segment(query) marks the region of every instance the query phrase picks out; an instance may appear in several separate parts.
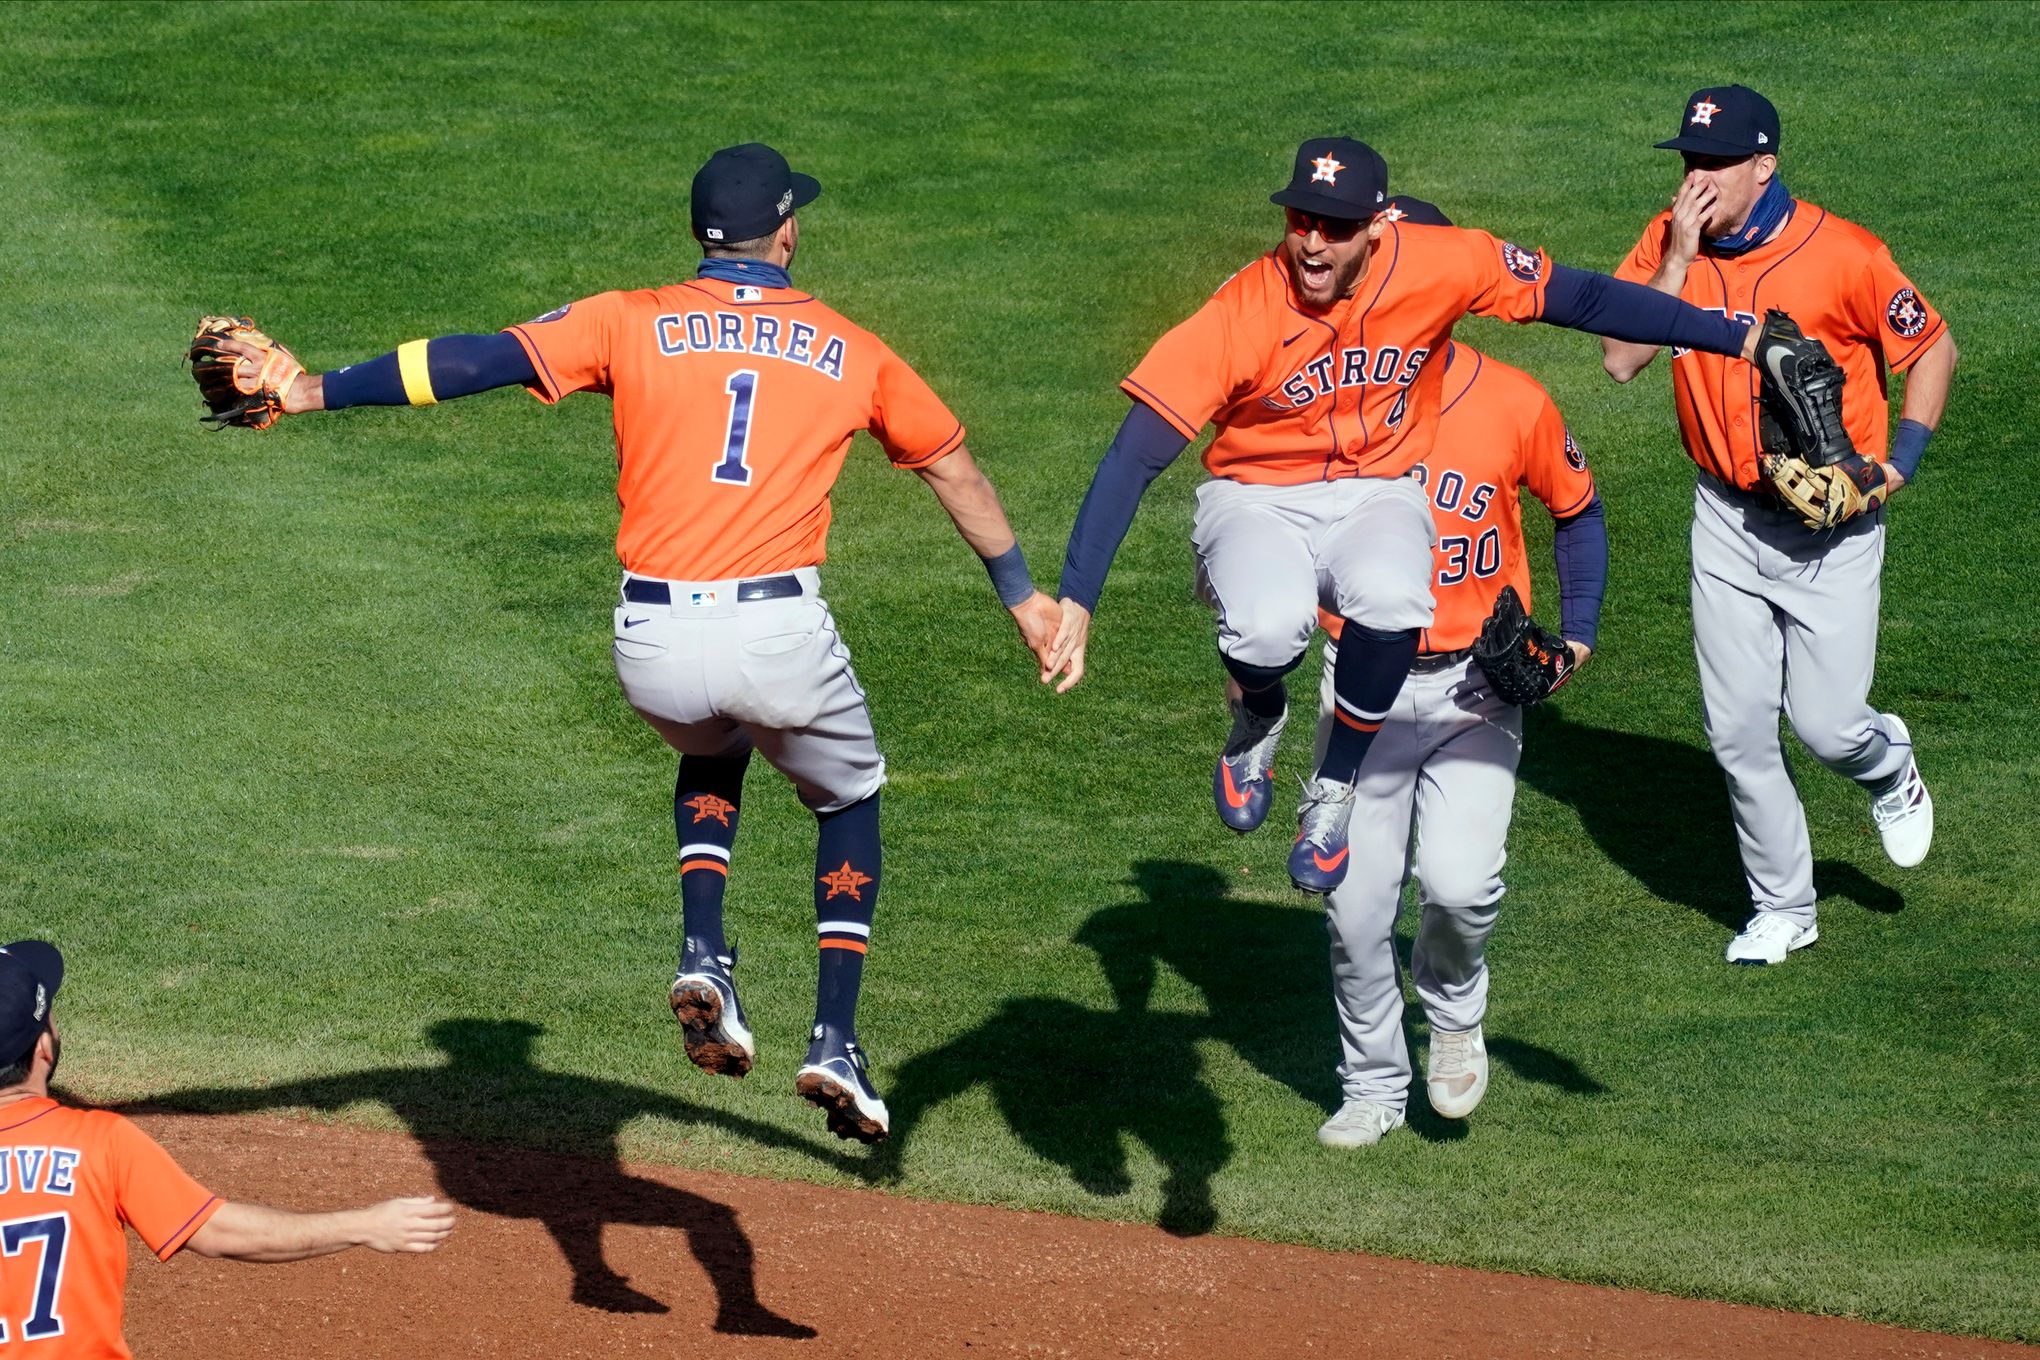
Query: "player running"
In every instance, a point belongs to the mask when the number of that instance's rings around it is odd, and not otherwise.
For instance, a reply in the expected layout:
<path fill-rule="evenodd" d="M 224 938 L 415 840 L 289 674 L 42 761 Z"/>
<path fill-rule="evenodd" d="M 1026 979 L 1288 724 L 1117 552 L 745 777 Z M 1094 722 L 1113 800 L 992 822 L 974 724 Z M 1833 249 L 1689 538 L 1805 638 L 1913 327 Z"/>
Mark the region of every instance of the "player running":
<path fill-rule="evenodd" d="M 723 905 L 747 767 L 755 751 L 788 777 L 819 823 L 814 892 L 820 959 L 812 1040 L 795 1084 L 839 1137 L 877 1142 L 890 1124 L 855 1035 L 855 1013 L 881 875 L 878 796 L 886 775 L 863 691 L 818 585 L 835 483 L 856 431 L 870 431 L 894 465 L 918 474 L 986 565 L 998 594 L 1040 660 L 1060 616 L 1056 603 L 1035 589 L 995 491 L 964 448 L 964 427 L 918 375 L 875 336 L 791 284 L 799 236 L 797 209 L 816 199 L 821 186 L 761 143 L 719 150 L 692 181 L 692 228 L 705 256 L 692 279 L 664 287 L 599 293 L 498 333 L 411 341 L 390 354 L 323 375 L 264 374 L 273 357 L 242 341 L 216 341 L 239 365 L 208 380 L 257 387 L 250 424 L 265 424 L 266 392 L 278 393 L 284 414 L 360 406 L 421 405 L 520 383 L 549 406 L 581 390 L 611 397 L 619 464 L 621 590 L 614 614 L 614 663 L 626 699 L 681 757 L 674 799 L 684 936 L 670 999 L 691 1061 L 708 1072 L 743 1077 L 757 1051 L 732 979 L 737 955 L 725 937 Z M 215 402 L 236 423 L 231 399 Z"/>
<path fill-rule="evenodd" d="M 1914 760 L 1911 733 L 1900 717 L 1870 708 L 1885 536 L 1882 507 L 1817 536 L 1781 503 L 1757 468 L 1759 406 L 1754 370 L 1678 349 L 1671 360 L 1675 405 L 1684 447 L 1699 468 L 1692 533 L 1692 610 L 1707 737 L 1725 774 L 1754 915 L 1726 949 L 1729 963 L 1772 965 L 1817 939 L 1813 863 L 1806 819 L 1781 748 L 1780 704 L 1802 743 L 1821 763 L 1865 788 L 1886 854 L 1900 867 L 1919 864 L 1932 843 L 1933 807 Z M 1855 452 L 1881 463 L 1892 491 L 1910 482 L 1946 405 L 1958 354 L 1947 325 L 1869 231 L 1790 195 L 1777 172 L 1781 123 L 1771 102 L 1744 86 L 1702 88 L 1682 106 L 1678 135 L 1656 146 L 1681 152 L 1686 173 L 1670 208 L 1651 221 L 1616 275 L 1744 321 L 1775 308 L 1790 311 L 1809 337 L 1823 342 L 1844 373 L 1841 419 Z M 1654 346 L 1605 341 L 1605 369 L 1626 383 L 1653 360 Z M 1886 370 L 1907 375 L 1896 439 L 1887 430 Z"/>
<path fill-rule="evenodd" d="M 1214 774 L 1214 798 L 1224 823 L 1241 833 L 1257 828 L 1268 812 L 1274 752 L 1287 716 L 1286 676 L 1303 658 L 1321 606 L 1344 622 L 1334 681 L 1337 721 L 1303 800 L 1288 872 L 1304 892 L 1329 893 L 1347 874 L 1355 778 L 1434 618 L 1430 583 L 1434 530 L 1425 488 L 1407 474 L 1431 451 L 1444 383 L 1443 355 L 1452 324 L 1469 311 L 1518 322 L 1535 321 L 1747 358 L 1757 351 L 1757 328 L 1600 275 L 1570 269 L 1481 231 L 1399 222 L 1386 215 L 1387 166 L 1369 146 L 1347 138 L 1317 138 L 1299 148 L 1290 185 L 1270 197 L 1285 210 L 1286 232 L 1278 246 L 1238 272 L 1193 316 L 1164 335 L 1122 385 L 1134 403 L 1096 474 L 1072 533 L 1062 576 L 1062 623 L 1043 677 L 1065 690 L 1082 679 L 1089 624 L 1115 552 L 1149 483 L 1211 422 L 1219 431 L 1203 457 L 1212 479 L 1200 488 L 1192 538 L 1204 593 L 1218 611 L 1218 651 L 1243 694 Z"/>
<path fill-rule="evenodd" d="M 1490 978 L 1484 951 L 1505 889 L 1501 876 L 1523 734 L 1521 709 L 1497 696 L 1472 657 L 1472 646 L 1505 586 L 1529 603 L 1531 589 L 1518 490 L 1525 486 L 1552 513 L 1562 635 L 1582 665 L 1595 644 L 1609 558 L 1603 507 L 1586 462 L 1551 398 L 1530 375 L 1448 340 L 1435 443 L 1415 472 L 1427 496 L 1437 538 L 1433 556 L 1434 620 L 1422 635 L 1412 671 L 1382 724 L 1356 786 L 1352 834 L 1356 866 L 1328 899 L 1343 1105 L 1318 1131 L 1319 1142 L 1336 1147 L 1370 1146 L 1403 1122 L 1412 1072 L 1394 935 L 1406 880 L 1415 871 L 1422 916 L 1410 952 L 1410 971 L 1431 1029 L 1426 1092 L 1436 1113 L 1464 1119 L 1488 1088 L 1488 1061 L 1483 1027 Z M 1336 640 L 1327 643 L 1317 742 L 1328 742 L 1336 715 Z M 1389 208 L 1403 222 L 1451 225 L 1433 205 L 1398 195 Z"/>
<path fill-rule="evenodd" d="M 116 1113 L 63 1106 L 48 1093 L 62 1050 L 53 1007 L 65 973 L 62 954 L 47 942 L 31 940 L 0 947 L 0 1195 L 0 1349 L 9 1355 L 130 1357 L 122 1334 L 123 1297 L 129 1254 L 123 1227 L 131 1227 L 152 1255 L 165 1263 L 186 1247 L 203 1256 L 258 1262 L 296 1261 L 361 1246 L 384 1252 L 428 1252 L 438 1248 L 455 1226 L 452 1206 L 431 1196 L 393 1199 L 366 1208 L 303 1214 L 221 1199 L 195 1182 L 146 1132 Z"/>

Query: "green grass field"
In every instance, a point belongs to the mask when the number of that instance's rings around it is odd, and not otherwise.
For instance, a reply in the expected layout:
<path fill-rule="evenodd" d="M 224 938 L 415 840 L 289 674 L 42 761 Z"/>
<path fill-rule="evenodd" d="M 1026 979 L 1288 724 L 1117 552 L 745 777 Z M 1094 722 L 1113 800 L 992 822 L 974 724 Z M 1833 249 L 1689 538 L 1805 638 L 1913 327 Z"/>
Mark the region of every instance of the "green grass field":
<path fill-rule="evenodd" d="M 2029 488 L 2040 273 L 2028 202 L 2040 169 L 2040 7 L 1991 6 L 94 6 L 13 4 L 0 13 L 0 353 L 0 930 L 50 935 L 70 951 L 65 1078 L 81 1094 L 250 1110 L 307 1105 L 368 1122 L 587 1150 L 618 1130 L 633 1157 L 1541 1273 L 2005 1337 L 2040 1339 L 2040 1091 L 2036 1091 L 2036 525 Z M 1879 232 L 1956 329 L 1964 359 L 1941 438 L 1893 511 L 1876 701 L 1907 715 L 1940 811 L 1934 856 L 1910 873 L 1886 864 L 1856 789 L 1801 761 L 1824 898 L 1820 946 L 1776 970 L 1730 970 L 1720 951 L 1745 908 L 1720 779 L 1701 736 L 1685 599 L 1690 472 L 1678 450 L 1662 364 L 1629 389 L 1606 382 L 1588 337 L 1469 321 L 1459 335 L 1542 378 L 1598 468 L 1616 556 L 1600 654 L 1588 676 L 1532 721 L 1495 960 L 1492 1094 L 1463 1129 L 1425 1120 L 1366 1155 L 1327 1154 L 1311 1136 L 1336 1094 L 1323 927 L 1281 874 L 1291 796 L 1259 836 L 1235 840 L 1207 810 L 1209 763 L 1224 732 L 1208 617 L 1189 597 L 1189 460 L 1155 487 L 1112 575 L 1084 687 L 1060 701 L 1038 689 L 980 571 L 925 492 L 864 445 L 840 485 L 827 584 L 889 753 L 888 870 L 862 1025 L 904 1134 L 882 1157 L 841 1150 L 790 1092 L 813 981 L 810 821 L 778 777 L 756 770 L 730 903 L 763 1061 L 742 1085 L 688 1067 L 662 1000 L 677 929 L 668 754 L 616 694 L 608 657 L 613 471 L 607 403 L 585 396 L 549 412 L 521 395 L 289 422 L 263 436 L 207 435 L 180 355 L 202 311 L 244 311 L 326 368 L 422 335 L 500 327 L 584 294 L 688 273 L 687 181 L 713 148 L 767 139 L 826 186 L 807 214 L 797 280 L 889 339 L 962 414 L 1045 582 L 1123 402 L 1115 384 L 1151 341 L 1273 238 L 1275 189 L 1300 138 L 1347 129 L 1384 150 L 1398 186 L 1575 265 L 1612 268 L 1675 184 L 1667 131 L 1688 89 L 1739 78 L 1780 104 L 1792 189 Z"/>

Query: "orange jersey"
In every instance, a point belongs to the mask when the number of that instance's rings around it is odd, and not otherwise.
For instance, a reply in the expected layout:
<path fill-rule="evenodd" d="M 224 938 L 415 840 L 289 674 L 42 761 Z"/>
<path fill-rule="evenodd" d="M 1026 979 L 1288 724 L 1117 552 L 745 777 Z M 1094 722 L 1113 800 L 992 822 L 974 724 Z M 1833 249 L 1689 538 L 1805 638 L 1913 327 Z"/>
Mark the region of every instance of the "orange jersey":
<path fill-rule="evenodd" d="M 68 1360 L 132 1355 L 120 1334 L 128 1253 L 122 1225 L 132 1228 L 159 1260 L 170 1260 L 224 1203 L 190 1178 L 139 1126 L 112 1112 L 72 1109 L 48 1098 L 31 1098 L 0 1107 L 0 1314 L 5 1354 Z"/>
<path fill-rule="evenodd" d="M 1273 250 L 1229 279 L 1200 310 L 1161 338 L 1121 386 L 1193 440 L 1208 421 L 1219 429 L 1203 460 L 1211 474 L 1248 483 L 1288 485 L 1360 475 L 1395 477 L 1422 460 L 1432 447 L 1444 365 L 1428 361 L 1443 352 L 1453 324 L 1469 311 L 1513 321 L 1534 321 L 1542 314 L 1549 264 L 1541 252 L 1520 249 L 1482 231 L 1392 222 L 1384 233 L 1353 296 L 1318 314 L 1301 309 L 1287 269 Z"/>
<path fill-rule="evenodd" d="M 1435 443 L 1417 473 L 1430 496 L 1437 539 L 1434 549 L 1434 622 L 1420 637 L 1419 650 L 1426 653 L 1457 651 L 1472 645 L 1504 585 L 1513 585 L 1528 609 L 1532 606 L 1531 575 L 1523 544 L 1519 487 L 1527 487 L 1558 520 L 1580 513 L 1592 502 L 1596 490 L 1587 463 L 1546 390 L 1528 374 L 1457 342 L 1449 344 L 1441 369 L 1444 385 Z M 1336 637 L 1342 621 L 1320 610 L 1320 623 Z"/>
<path fill-rule="evenodd" d="M 611 396 L 619 469 L 618 557 L 631 573 L 669 580 L 718 580 L 788 571 L 824 561 L 831 492 L 856 431 L 869 430 L 898 467 L 924 468 L 964 444 L 964 428 L 922 379 L 878 338 L 802 291 L 698 278 L 660 288 L 603 293 L 508 329 L 523 345 L 538 375 L 530 390 L 549 405 L 578 390 Z"/>
<path fill-rule="evenodd" d="M 1903 372 L 1946 332 L 1946 324 L 1895 263 L 1887 247 L 1871 233 L 1812 204 L 1795 199 L 1792 217 L 1773 239 L 1737 257 L 1700 256 L 1689 269 L 1680 296 L 1693 305 L 1755 323 L 1773 307 L 1788 312 L 1808 336 L 1821 340 L 1844 371 L 1843 418 L 1850 440 L 1862 455 L 1883 461 L 1889 448 L 1886 371 Z M 1686 451 L 1701 468 L 1725 483 L 1751 490 L 1762 481 L 1756 467 L 1759 376 L 1754 366 L 1713 354 L 1674 350 L 1672 364 L 1676 410 Z M 1647 284 L 1661 263 L 1669 211 L 1655 217 L 1614 276 Z"/>

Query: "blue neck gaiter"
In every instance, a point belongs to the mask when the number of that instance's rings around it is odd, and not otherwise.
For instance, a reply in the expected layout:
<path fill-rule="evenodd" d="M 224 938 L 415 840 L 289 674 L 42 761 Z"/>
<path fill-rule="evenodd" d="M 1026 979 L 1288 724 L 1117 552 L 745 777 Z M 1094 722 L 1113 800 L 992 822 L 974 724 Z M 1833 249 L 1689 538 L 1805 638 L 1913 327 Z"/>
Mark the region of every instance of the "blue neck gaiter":
<path fill-rule="evenodd" d="M 703 258 L 697 269 L 695 277 L 715 279 L 733 283 L 776 288 L 791 287 L 790 272 L 783 267 L 762 261 L 729 257 Z"/>
<path fill-rule="evenodd" d="M 1794 203 L 1781 178 L 1774 176 L 1769 185 L 1754 205 L 1742 229 L 1730 235 L 1707 241 L 1707 247 L 1710 253 L 1732 257 L 1745 253 L 1765 241 L 1792 216 Z"/>

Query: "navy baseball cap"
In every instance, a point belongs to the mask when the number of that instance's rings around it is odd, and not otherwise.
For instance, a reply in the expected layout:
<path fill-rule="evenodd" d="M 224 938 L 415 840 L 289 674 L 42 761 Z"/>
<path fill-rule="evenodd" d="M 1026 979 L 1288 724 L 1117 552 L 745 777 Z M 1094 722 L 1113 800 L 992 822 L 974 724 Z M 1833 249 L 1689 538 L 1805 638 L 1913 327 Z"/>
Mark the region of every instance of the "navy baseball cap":
<path fill-rule="evenodd" d="M 1434 204 L 1410 195 L 1398 194 L 1389 198 L 1384 210 L 1392 220 L 1419 225 L 1451 227 L 1455 224 Z"/>
<path fill-rule="evenodd" d="M 1679 135 L 1655 144 L 1657 148 L 1713 156 L 1745 157 L 1754 154 L 1778 154 L 1780 127 L 1777 111 L 1768 99 L 1746 86 L 1710 87 L 1694 92 L 1683 107 Z"/>
<path fill-rule="evenodd" d="M 784 157 L 774 149 L 758 142 L 718 150 L 694 176 L 691 194 L 692 231 L 697 239 L 709 242 L 741 242 L 770 234 L 796 209 L 815 200 L 821 191 L 818 180 L 792 171 Z"/>
<path fill-rule="evenodd" d="M 0 1063 L 12 1063 L 28 1052 L 47 1027 L 51 1004 L 62 983 L 64 971 L 63 957 L 56 947 L 44 941 L 26 940 L 0 947 Z"/>
<path fill-rule="evenodd" d="M 1368 220 L 1386 207 L 1388 172 L 1384 159 L 1366 144 L 1350 138 L 1328 137 L 1305 141 L 1298 150 L 1290 185 L 1269 197 L 1275 204 L 1326 217 L 1350 220 Z"/>

